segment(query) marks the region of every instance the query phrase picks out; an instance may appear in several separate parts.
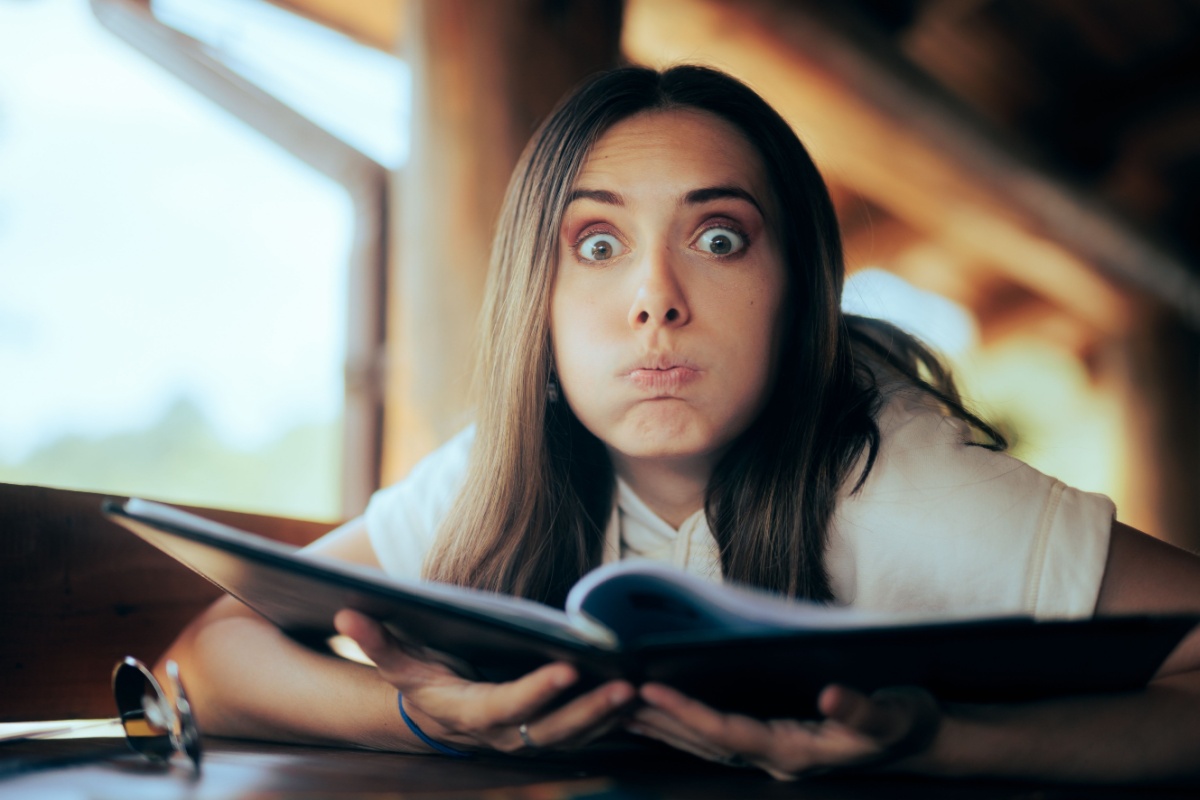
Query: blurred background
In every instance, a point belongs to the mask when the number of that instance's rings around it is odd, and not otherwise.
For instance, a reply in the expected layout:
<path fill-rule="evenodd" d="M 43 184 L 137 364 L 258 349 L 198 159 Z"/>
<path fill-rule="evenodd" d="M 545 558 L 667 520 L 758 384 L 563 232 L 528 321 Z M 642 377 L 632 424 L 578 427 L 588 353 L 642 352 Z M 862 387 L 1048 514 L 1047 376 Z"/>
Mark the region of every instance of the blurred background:
<path fill-rule="evenodd" d="M 625 0 L 0 0 L 0 482 L 51 485 L 329 521 L 360 512 L 372 488 L 394 480 L 466 422 L 472 341 L 494 219 L 511 167 L 535 126 L 561 95 L 589 73 L 620 63 L 710 63 L 748 81 L 789 119 L 822 166 L 841 218 L 848 252 L 847 310 L 895 320 L 940 349 L 954 365 L 969 405 L 1002 427 L 1019 457 L 1075 486 L 1112 495 L 1124 521 L 1186 546 L 1200 547 L 1200 274 L 1200 3 L 1193 0 Z"/>

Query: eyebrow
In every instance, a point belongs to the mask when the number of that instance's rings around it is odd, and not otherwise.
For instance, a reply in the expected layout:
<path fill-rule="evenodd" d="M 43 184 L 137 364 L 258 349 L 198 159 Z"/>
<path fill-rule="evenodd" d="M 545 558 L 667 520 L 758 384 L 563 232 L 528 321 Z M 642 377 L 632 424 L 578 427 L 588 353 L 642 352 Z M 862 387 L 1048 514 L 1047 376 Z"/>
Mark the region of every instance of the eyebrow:
<path fill-rule="evenodd" d="M 765 216 L 762 207 L 748 191 L 736 186 L 719 186 L 697 189 L 689 192 L 684 196 L 682 204 L 691 205 L 702 204 L 713 200 L 729 198 L 740 199 L 752 205 L 761 215 Z"/>
<path fill-rule="evenodd" d="M 731 198 L 740 199 L 752 205 L 761 215 L 765 216 L 761 204 L 747 191 L 734 185 L 727 185 L 702 188 L 690 191 L 682 198 L 681 205 L 697 205 L 720 199 Z M 605 190 L 575 189 L 567 197 L 567 206 L 579 199 L 589 199 L 606 205 L 625 206 L 624 199 L 617 193 Z"/>
<path fill-rule="evenodd" d="M 579 199 L 589 199 L 603 204 L 619 206 L 624 206 L 624 201 L 621 196 L 613 192 L 605 190 L 575 189 L 569 195 L 567 199 L 567 206 Z"/>

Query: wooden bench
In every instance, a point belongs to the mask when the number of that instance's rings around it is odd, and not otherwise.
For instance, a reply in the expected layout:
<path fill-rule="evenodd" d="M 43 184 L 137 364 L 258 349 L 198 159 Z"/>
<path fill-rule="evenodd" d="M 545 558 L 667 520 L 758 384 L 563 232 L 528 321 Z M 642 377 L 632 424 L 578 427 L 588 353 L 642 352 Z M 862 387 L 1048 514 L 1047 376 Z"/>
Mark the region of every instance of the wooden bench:
<path fill-rule="evenodd" d="M 0 483 L 0 721 L 15 721 L 110 717 L 116 715 L 108 680 L 115 662 L 129 654 L 149 663 L 155 661 L 185 624 L 221 594 L 217 588 L 100 514 L 100 504 L 106 495 Z M 333 527 L 329 524 L 209 509 L 190 509 L 211 518 L 291 544 L 304 545 Z"/>

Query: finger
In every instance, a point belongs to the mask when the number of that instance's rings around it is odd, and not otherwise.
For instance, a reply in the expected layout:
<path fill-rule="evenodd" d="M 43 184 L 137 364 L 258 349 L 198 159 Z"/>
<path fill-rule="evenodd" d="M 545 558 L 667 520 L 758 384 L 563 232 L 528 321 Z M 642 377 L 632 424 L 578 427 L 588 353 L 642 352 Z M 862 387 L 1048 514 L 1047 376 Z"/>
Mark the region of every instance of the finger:
<path fill-rule="evenodd" d="M 515 726 L 536 717 L 549 702 L 578 680 L 578 671 L 568 663 L 556 662 L 541 667 L 513 681 L 499 684 L 473 684 L 474 703 L 465 719 L 467 725 L 478 729 L 500 726 Z"/>
<path fill-rule="evenodd" d="M 387 654 L 392 649 L 399 649 L 398 645 L 382 625 L 376 620 L 352 609 L 341 609 L 333 619 L 335 629 L 341 634 L 355 640 L 363 650 L 366 655 L 374 660 L 374 656 Z"/>
<path fill-rule="evenodd" d="M 710 761 L 725 763 L 729 762 L 729 756 L 720 752 L 703 742 L 697 741 L 684 730 L 669 722 L 662 724 L 652 718 L 647 719 L 639 713 L 636 717 L 625 725 L 625 729 L 631 733 L 661 742 L 676 749 Z"/>
<path fill-rule="evenodd" d="M 334 616 L 334 626 L 338 632 L 355 640 L 366 656 L 374 662 L 384 678 L 404 691 L 433 679 L 454 674 L 443 665 L 419 659 L 403 649 L 378 621 L 350 609 L 342 609 Z"/>
<path fill-rule="evenodd" d="M 676 735 L 686 736 L 693 741 L 703 742 L 723 753 L 735 754 L 754 762 L 771 757 L 774 735 L 770 726 L 762 721 L 736 714 L 723 714 L 662 684 L 646 684 L 641 689 L 641 697 L 651 707 L 673 718 L 677 726 Z"/>
<path fill-rule="evenodd" d="M 830 719 L 853 729 L 869 737 L 885 747 L 889 747 L 908 738 L 928 714 L 937 715 L 936 705 L 930 697 L 928 704 L 923 701 L 930 696 L 920 690 L 901 687 L 878 691 L 869 697 L 849 688 L 835 685 L 825 688 L 818 700 L 818 708 Z"/>
<path fill-rule="evenodd" d="M 405 695 L 425 713 L 439 720 L 442 726 L 460 735 L 502 749 L 511 749 L 511 738 L 518 725 L 537 716 L 546 704 L 578 679 L 577 672 L 571 665 L 557 662 L 539 668 L 511 682 L 497 684 L 462 681 L 430 681 Z"/>
<path fill-rule="evenodd" d="M 720 761 L 728 758 L 728 754 L 697 733 L 696 729 L 684 723 L 667 713 L 654 708 L 641 708 L 633 716 L 630 725 L 637 732 L 657 739 L 675 747 L 711 760 Z"/>
<path fill-rule="evenodd" d="M 552 718 L 550 727 L 531 732 L 527 723 L 537 718 L 547 703 L 579 677 L 574 668 L 564 663 L 555 663 L 543 667 L 515 681 L 503 684 L 469 683 L 459 687 L 430 685 L 413 697 L 428 714 L 437 718 L 444 729 L 450 732 L 453 739 L 476 742 L 504 752 L 515 752 L 560 744 L 561 738 L 578 733 Z M 520 736 L 519 729 L 523 723 L 527 724 L 525 737 Z M 563 717 L 570 721 L 570 713 L 578 709 L 569 707 Z M 573 701 L 576 707 L 586 696 Z"/>
<path fill-rule="evenodd" d="M 402 690 L 409 713 L 426 732 L 443 742 L 453 745 L 481 746 L 504 751 L 519 750 L 517 727 L 519 722 L 533 718 L 546 702 L 575 680 L 576 674 L 572 666 L 561 663 L 544 666 L 511 683 L 495 684 L 468 681 L 454 676 L 445 676 Z"/>
<path fill-rule="evenodd" d="M 382 627 L 372 619 L 352 609 L 344 608 L 336 612 L 333 622 L 337 632 L 353 639 L 363 646 L 373 645 L 377 648 L 382 646 Z"/>
<path fill-rule="evenodd" d="M 582 743 L 598 737 L 615 726 L 622 711 L 628 707 L 637 696 L 636 689 L 626 681 L 613 681 L 572 700 L 562 707 L 533 722 L 526 722 L 527 736 L 539 747 L 550 747 Z"/>
<path fill-rule="evenodd" d="M 642 697 L 657 710 L 675 719 L 672 727 L 655 718 L 659 730 L 668 730 L 672 736 L 691 742 L 692 748 L 709 748 L 723 754 L 735 755 L 767 771 L 777 778 L 810 772 L 815 768 L 859 762 L 872 756 L 882 750 L 878 743 L 856 729 L 834 722 L 819 723 L 790 720 L 762 721 L 736 714 L 722 714 L 665 686 L 643 686 Z M 638 714 L 640 720 L 649 710 Z"/>
<path fill-rule="evenodd" d="M 834 684 L 824 688 L 818 697 L 817 707 L 819 712 L 828 719 L 834 720 L 849 727 L 859 730 L 865 730 L 871 724 L 873 711 L 871 700 L 865 695 L 848 687 Z"/>

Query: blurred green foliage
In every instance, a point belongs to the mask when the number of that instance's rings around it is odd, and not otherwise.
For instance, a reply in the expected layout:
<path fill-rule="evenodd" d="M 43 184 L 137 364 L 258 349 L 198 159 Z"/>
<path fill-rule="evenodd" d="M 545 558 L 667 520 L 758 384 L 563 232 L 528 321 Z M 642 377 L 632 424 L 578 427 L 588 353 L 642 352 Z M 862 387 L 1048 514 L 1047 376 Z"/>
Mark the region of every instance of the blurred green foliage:
<path fill-rule="evenodd" d="M 339 420 L 297 426 L 252 452 L 225 445 L 195 403 L 181 397 L 151 427 L 98 438 L 64 436 L 35 451 L 17 463 L 0 463 L 0 482 L 48 486 L 122 495 L 131 495 L 184 504 L 231 509 L 307 519 L 334 521 L 340 517 L 341 435 Z"/>

